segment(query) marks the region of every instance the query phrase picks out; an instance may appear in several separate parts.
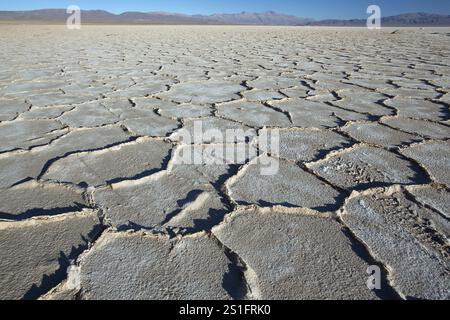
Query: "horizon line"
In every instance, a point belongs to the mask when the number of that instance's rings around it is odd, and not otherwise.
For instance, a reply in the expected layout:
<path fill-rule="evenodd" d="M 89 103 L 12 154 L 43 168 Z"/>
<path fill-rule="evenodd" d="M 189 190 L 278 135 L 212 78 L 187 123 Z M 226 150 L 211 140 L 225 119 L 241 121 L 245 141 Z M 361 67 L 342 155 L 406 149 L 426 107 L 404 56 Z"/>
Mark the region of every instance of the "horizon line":
<path fill-rule="evenodd" d="M 119 15 L 130 12 L 137 13 L 158 13 L 175 14 L 189 16 L 212 16 L 218 14 L 236 14 L 249 13 L 253 14 L 274 13 L 305 19 L 310 19 L 319 21 L 330 20 L 338 20 L 342 21 L 357 20 L 366 19 L 366 16 L 362 17 L 347 18 L 343 19 L 339 18 L 325 18 L 321 19 L 305 16 L 297 16 L 299 15 L 285 13 L 273 10 L 257 11 L 245 11 L 245 10 L 237 12 L 217 12 L 209 14 L 204 14 L 196 13 L 192 14 L 180 12 L 170 11 L 137 11 L 133 10 L 120 12 L 115 12 L 104 9 L 96 8 L 98 9 L 84 9 L 80 7 L 81 11 L 103 11 L 115 15 Z M 422 11 L 415 11 L 413 12 L 405 12 L 388 15 L 382 17 L 382 18 L 391 17 L 407 14 L 430 14 L 444 16 L 450 16 L 450 13 L 441 14 Z M 22 10 L 18 9 L 10 10 L 5 10 L 0 8 L 0 12 L 28 12 L 44 10 L 65 10 L 68 8 L 56 8 L 48 8 L 30 9 Z"/>

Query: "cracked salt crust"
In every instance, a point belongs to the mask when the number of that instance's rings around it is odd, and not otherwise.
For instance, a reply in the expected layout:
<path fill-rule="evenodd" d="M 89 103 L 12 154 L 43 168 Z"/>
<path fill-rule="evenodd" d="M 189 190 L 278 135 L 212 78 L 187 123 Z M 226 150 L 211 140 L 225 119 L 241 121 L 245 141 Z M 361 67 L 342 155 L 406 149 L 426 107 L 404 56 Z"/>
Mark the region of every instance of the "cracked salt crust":
<path fill-rule="evenodd" d="M 397 33 L 394 39 L 389 28 L 376 33 L 357 28 L 339 29 L 266 27 L 130 26 L 86 26 L 79 32 L 69 34 L 62 28 L 51 26 L 1 26 L 0 55 L 0 84 L 0 197 L 1 281 L 0 296 L 4 298 L 79 299 L 210 298 L 227 299 L 331 299 L 413 298 L 448 299 L 449 285 L 448 227 L 449 207 L 448 155 L 450 132 L 448 44 L 428 29 Z M 264 127 L 280 129 L 280 172 L 274 176 L 261 176 L 257 159 L 247 155 L 241 163 L 210 166 L 204 164 L 184 165 L 179 163 L 180 152 L 192 146 L 194 154 L 218 146 L 226 150 L 235 147 L 256 148 L 257 131 Z M 203 129 L 240 129 L 247 133 L 245 139 L 218 142 L 204 137 L 197 141 L 183 141 L 183 133 L 193 134 L 195 121 L 202 120 Z M 375 294 L 366 288 L 366 266 L 377 263 L 387 272 L 383 290 Z M 360 248 L 366 255 L 357 255 L 353 248 Z"/>

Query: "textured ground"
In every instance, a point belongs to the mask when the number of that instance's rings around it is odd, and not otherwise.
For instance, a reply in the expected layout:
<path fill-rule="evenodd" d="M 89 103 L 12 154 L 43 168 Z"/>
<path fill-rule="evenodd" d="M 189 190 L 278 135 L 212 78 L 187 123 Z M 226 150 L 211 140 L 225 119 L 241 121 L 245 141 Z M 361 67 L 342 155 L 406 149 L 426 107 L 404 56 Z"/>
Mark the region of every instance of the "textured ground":
<path fill-rule="evenodd" d="M 69 31 L 62 27 L 0 26 L 0 218 L 0 297 L 4 299 L 129 299 L 309 299 L 450 298 L 450 140 L 450 30 L 390 30 L 242 27 L 85 27 L 79 31 Z M 248 158 L 244 165 L 178 165 L 173 159 L 184 146 L 177 134 L 182 127 L 192 131 L 194 119 L 202 119 L 205 128 L 280 129 L 279 174 L 262 177 L 257 159 Z M 370 264 L 382 267 L 382 289 L 374 292 L 365 287 Z M 205 148 L 210 141 L 203 141 L 194 148 Z M 247 139 L 238 143 L 255 143 Z"/>

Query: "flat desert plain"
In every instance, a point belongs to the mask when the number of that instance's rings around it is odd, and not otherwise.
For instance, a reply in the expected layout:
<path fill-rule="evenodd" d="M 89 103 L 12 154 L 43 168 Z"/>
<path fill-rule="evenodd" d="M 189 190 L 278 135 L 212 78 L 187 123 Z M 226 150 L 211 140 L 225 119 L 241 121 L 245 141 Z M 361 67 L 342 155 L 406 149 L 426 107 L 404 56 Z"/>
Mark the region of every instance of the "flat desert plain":
<path fill-rule="evenodd" d="M 6 299 L 450 299 L 450 159 L 450 29 L 394 29 L 209 26 L 82 26 L 81 30 L 69 30 L 64 26 L 0 25 L 0 298 Z M 176 160 L 185 149 L 201 153 L 212 146 L 230 150 L 238 146 L 258 149 L 256 155 L 249 152 L 242 163 L 182 163 Z M 206 136 L 189 141 L 181 137 L 194 131 L 199 122 L 204 131 L 223 132 L 230 128 L 254 133 L 237 140 L 219 142 Z M 256 143 L 262 130 L 279 137 L 279 147 L 269 152 Z M 275 174 L 262 174 L 262 156 L 277 163 Z"/>

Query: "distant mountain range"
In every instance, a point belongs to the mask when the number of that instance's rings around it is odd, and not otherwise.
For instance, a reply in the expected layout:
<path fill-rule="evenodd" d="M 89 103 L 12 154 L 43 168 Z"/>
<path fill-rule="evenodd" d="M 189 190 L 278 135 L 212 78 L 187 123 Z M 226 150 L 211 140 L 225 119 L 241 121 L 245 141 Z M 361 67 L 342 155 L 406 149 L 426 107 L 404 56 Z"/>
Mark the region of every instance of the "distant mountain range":
<path fill-rule="evenodd" d="M 225 24 L 254 25 L 301 25 L 309 23 L 314 21 L 313 19 L 307 18 L 298 17 L 290 15 L 283 14 L 272 11 L 261 13 L 255 13 L 243 12 L 235 14 L 215 14 L 207 16 L 201 16 L 202 18 L 220 22 Z"/>
<path fill-rule="evenodd" d="M 428 26 L 450 26 L 450 15 L 443 15 L 424 13 L 409 13 L 393 16 L 385 17 L 381 19 L 381 25 L 384 26 L 400 27 L 403 26 L 421 26 L 419 27 Z M 307 23 L 307 25 L 316 26 L 366 26 L 366 19 L 338 20 L 328 20 L 314 21 Z"/>
<path fill-rule="evenodd" d="M 340 20 L 326 20 L 316 21 L 312 19 L 283 14 L 271 11 L 260 13 L 254 13 L 244 12 L 233 14 L 189 15 L 185 14 L 162 12 L 126 12 L 119 14 L 115 14 L 102 10 L 82 10 L 81 15 L 82 23 L 95 24 L 219 24 L 242 25 L 273 25 L 296 26 L 366 26 L 366 19 Z M 65 23 L 68 16 L 65 9 L 41 9 L 43 10 L 23 11 L 0 11 L 0 22 L 29 23 Z M 442 15 L 423 13 L 411 13 L 382 18 L 382 26 L 450 26 L 450 15 Z"/>
<path fill-rule="evenodd" d="M 81 16 L 82 22 L 86 23 L 119 24 L 234 24 L 257 25 L 299 25 L 314 21 L 311 19 L 303 18 L 277 13 L 272 11 L 261 13 L 253 13 L 243 12 L 236 14 L 191 15 L 163 12 L 126 12 L 119 14 L 115 14 L 101 10 L 81 10 Z M 41 9 L 43 10 L 23 11 L 0 11 L 0 21 L 23 22 L 42 22 L 61 23 L 65 22 L 68 16 L 65 9 Z"/>

